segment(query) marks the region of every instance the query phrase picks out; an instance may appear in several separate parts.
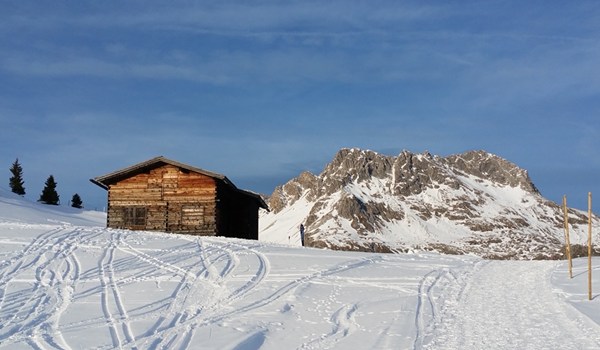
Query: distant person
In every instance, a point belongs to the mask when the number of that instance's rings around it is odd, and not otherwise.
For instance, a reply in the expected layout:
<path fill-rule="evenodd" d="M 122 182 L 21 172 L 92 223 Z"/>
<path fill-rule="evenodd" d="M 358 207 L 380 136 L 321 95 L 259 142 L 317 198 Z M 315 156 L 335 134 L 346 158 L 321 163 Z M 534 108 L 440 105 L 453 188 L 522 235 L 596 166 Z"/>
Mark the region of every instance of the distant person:
<path fill-rule="evenodd" d="M 300 224 L 300 233 L 301 245 L 304 246 L 304 238 L 305 228 L 303 224 Z"/>

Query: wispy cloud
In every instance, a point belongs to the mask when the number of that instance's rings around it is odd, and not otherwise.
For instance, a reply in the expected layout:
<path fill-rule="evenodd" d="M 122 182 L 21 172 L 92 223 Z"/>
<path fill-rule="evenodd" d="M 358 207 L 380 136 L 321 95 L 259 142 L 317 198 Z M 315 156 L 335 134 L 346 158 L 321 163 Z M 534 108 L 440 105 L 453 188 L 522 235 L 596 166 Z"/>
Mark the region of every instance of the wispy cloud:
<path fill-rule="evenodd" d="M 228 82 L 229 78 L 210 68 L 211 64 L 204 64 L 197 67 L 165 63 L 112 62 L 108 60 L 86 57 L 72 57 L 62 60 L 54 59 L 38 60 L 21 56 L 2 61 L 2 67 L 5 71 L 15 74 L 23 75 L 57 77 L 92 77 L 112 79 L 126 79 L 135 78 L 157 80 L 186 80 L 204 83 L 221 84 Z"/>
<path fill-rule="evenodd" d="M 359 2 L 337 1 L 295 1 L 225 2 L 205 2 L 196 3 L 172 1 L 168 3 L 152 1 L 146 1 L 138 4 L 126 3 L 118 7 L 110 6 L 101 6 L 88 7 L 84 5 L 78 8 L 78 16 L 73 16 L 69 7 L 50 5 L 41 12 L 39 6 L 32 8 L 25 4 L 18 5 L 6 12 L 4 25 L 0 27 L 54 28 L 68 26 L 112 28 L 127 28 L 137 30 L 159 29 L 190 30 L 204 29 L 222 33 L 241 31 L 246 32 L 266 32 L 283 29 L 288 30 L 292 33 L 323 29 L 338 29 L 342 31 L 348 28 L 372 27 L 367 23 L 384 24 L 445 18 L 453 10 L 445 5 L 429 5 L 402 3 L 391 1 Z"/>
<path fill-rule="evenodd" d="M 363 3 L 332 2 L 262 2 L 257 4 L 213 2 L 199 5 L 175 6 L 152 3 L 137 7 L 130 5 L 114 10 L 107 8 L 77 16 L 64 9 L 36 16 L 33 11 L 7 16 L 13 27 L 29 28 L 48 27 L 58 36 L 49 38 L 55 45 L 33 52 L 6 48 L 4 58 L 0 63 L 5 71 L 21 75 L 150 79 L 155 80 L 178 80 L 221 85 L 245 83 L 310 82 L 336 81 L 341 83 L 390 82 L 411 80 L 452 81 L 457 87 L 477 85 L 477 93 L 497 85 L 488 95 L 510 91 L 515 96 L 556 93 L 564 82 L 580 80 L 583 66 L 592 69 L 600 54 L 587 48 L 598 46 L 597 40 L 578 33 L 555 33 L 537 30 L 540 24 L 524 27 L 522 23 L 506 31 L 485 23 L 487 30 L 477 31 L 457 24 L 466 17 L 472 22 L 474 15 L 486 20 L 491 18 L 496 9 L 476 6 L 467 9 L 446 4 L 430 6 L 382 1 L 379 6 Z M 80 48 L 81 42 L 70 40 L 61 43 L 61 37 L 71 37 L 57 28 L 80 30 L 85 37 L 94 40 L 93 31 L 137 33 L 142 39 L 137 43 L 117 34 L 113 42 L 85 44 L 90 48 Z M 147 49 L 160 44 L 161 50 Z M 531 89 L 532 84 L 547 89 Z M 91 48 L 97 44 L 105 51 Z M 215 35 L 227 38 L 214 39 Z"/>

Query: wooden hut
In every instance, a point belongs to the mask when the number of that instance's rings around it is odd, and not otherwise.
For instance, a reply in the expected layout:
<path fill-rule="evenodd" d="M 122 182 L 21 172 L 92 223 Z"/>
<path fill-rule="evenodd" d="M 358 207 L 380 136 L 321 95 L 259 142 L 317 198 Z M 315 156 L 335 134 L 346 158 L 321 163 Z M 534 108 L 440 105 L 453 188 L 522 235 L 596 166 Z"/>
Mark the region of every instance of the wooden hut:
<path fill-rule="evenodd" d="M 122 228 L 136 230 L 148 230 L 212 236 L 221 236 L 251 239 L 258 239 L 258 208 L 269 209 L 259 194 L 239 189 L 226 176 L 177 162 L 160 156 L 150 160 L 89 180 L 108 191 L 107 227 L 112 228 Z"/>

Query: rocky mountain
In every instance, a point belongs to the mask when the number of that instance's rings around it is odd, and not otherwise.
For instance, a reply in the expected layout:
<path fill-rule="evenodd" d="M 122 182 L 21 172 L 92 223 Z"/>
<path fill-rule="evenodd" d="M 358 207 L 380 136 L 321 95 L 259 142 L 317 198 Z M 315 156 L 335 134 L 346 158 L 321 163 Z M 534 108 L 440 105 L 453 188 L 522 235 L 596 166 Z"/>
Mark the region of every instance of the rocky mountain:
<path fill-rule="evenodd" d="M 262 214 L 260 220 L 260 236 L 262 240 L 295 244 L 299 242 L 298 228 L 301 222 L 306 226 L 306 245 L 336 249 L 387 252 L 403 252 L 416 249 L 432 250 L 458 254 L 472 253 L 489 258 L 521 259 L 557 258 L 562 256 L 564 240 L 563 217 L 562 209 L 555 203 L 544 198 L 529 178 L 527 171 L 502 158 L 484 151 L 472 151 L 446 157 L 435 156 L 427 152 L 418 155 L 405 150 L 395 157 L 357 149 L 342 149 L 318 176 L 306 171 L 275 190 L 268 201 L 272 212 Z M 587 237 L 587 213 L 569 208 L 571 243 L 585 244 Z M 594 216 L 594 225 L 598 228 L 600 220 Z M 595 242 L 600 241 L 596 233 Z"/>

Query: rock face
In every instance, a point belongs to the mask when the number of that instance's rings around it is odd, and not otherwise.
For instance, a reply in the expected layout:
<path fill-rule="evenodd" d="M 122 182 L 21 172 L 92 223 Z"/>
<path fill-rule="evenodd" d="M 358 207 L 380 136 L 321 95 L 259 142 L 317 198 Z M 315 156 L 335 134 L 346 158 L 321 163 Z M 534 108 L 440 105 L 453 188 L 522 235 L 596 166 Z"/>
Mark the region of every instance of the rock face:
<path fill-rule="evenodd" d="M 306 245 L 335 249 L 391 252 L 401 252 L 416 249 L 436 250 L 451 253 L 473 253 L 489 258 L 522 259 L 561 258 L 564 238 L 562 209 L 557 205 L 543 198 L 529 177 L 527 171 L 502 158 L 484 151 L 473 151 L 446 157 L 434 156 L 427 152 L 418 155 L 404 150 L 395 158 L 370 151 L 355 149 L 341 149 L 319 175 L 304 172 L 284 185 L 277 187 L 269 199 L 270 213 L 262 213 L 260 221 L 261 239 L 283 243 L 298 243 L 298 227 L 302 222 L 306 226 Z M 584 243 L 587 232 L 585 212 L 569 209 L 572 243 Z"/>

